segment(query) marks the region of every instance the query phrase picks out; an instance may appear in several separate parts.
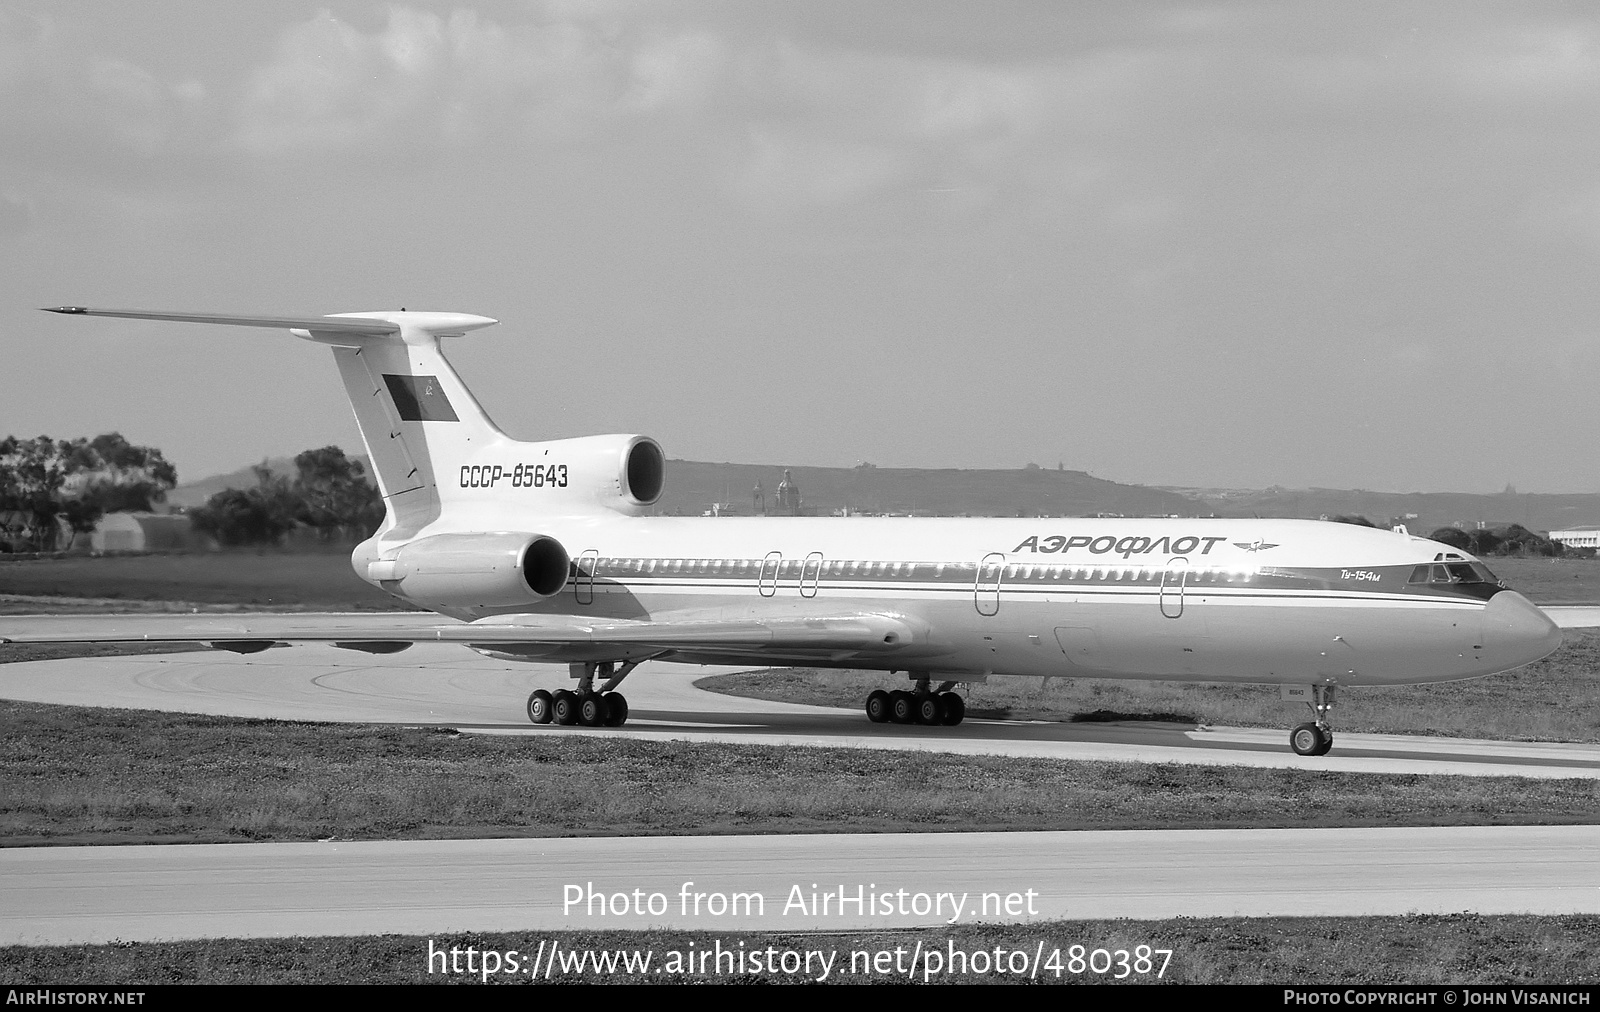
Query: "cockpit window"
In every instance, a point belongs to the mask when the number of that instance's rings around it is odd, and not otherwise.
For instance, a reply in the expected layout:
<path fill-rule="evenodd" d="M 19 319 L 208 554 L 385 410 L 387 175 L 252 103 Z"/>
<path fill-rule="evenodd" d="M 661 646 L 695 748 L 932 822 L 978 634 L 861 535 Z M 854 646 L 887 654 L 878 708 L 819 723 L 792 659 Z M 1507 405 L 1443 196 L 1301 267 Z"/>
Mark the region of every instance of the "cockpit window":
<path fill-rule="evenodd" d="M 1453 562 L 1429 566 L 1421 565 L 1414 568 L 1408 580 L 1409 584 L 1498 584 L 1499 580 L 1484 565 L 1477 563 Z"/>

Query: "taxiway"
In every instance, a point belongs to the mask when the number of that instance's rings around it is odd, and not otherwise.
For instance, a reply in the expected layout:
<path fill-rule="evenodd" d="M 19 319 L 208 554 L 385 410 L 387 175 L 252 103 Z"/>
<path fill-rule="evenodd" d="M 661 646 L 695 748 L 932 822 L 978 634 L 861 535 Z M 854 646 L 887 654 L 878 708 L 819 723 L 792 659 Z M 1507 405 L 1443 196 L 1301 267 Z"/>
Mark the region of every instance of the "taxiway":
<path fill-rule="evenodd" d="M 62 944 L 209 938 L 668 927 L 776 931 L 936 926 L 947 923 L 1028 923 L 1071 919 L 1437 913 L 1600 913 L 1600 826 L 1206 830 L 528 839 L 0 849 L 0 944 Z M 887 900 L 823 904 L 823 893 Z"/>
<path fill-rule="evenodd" d="M 454 645 L 420 644 L 398 655 L 369 656 L 324 645 L 304 645 L 245 655 L 211 651 L 0 664 L 0 697 L 47 703 L 172 711 L 273 719 L 447 726 L 485 734 L 596 734 L 758 744 L 845 747 L 1102 761 L 1172 762 L 1361 772 L 1600 778 L 1600 745 L 1507 742 L 1413 736 L 1339 733 L 1333 755 L 1301 758 L 1288 750 L 1283 730 L 1129 722 L 1104 724 L 970 719 L 959 727 L 872 725 L 859 710 L 751 700 L 697 689 L 694 680 L 726 669 L 657 662 L 644 665 L 623 685 L 632 712 L 625 728 L 535 727 L 527 722 L 523 708 L 529 690 L 570 686 L 566 666 L 499 662 Z"/>

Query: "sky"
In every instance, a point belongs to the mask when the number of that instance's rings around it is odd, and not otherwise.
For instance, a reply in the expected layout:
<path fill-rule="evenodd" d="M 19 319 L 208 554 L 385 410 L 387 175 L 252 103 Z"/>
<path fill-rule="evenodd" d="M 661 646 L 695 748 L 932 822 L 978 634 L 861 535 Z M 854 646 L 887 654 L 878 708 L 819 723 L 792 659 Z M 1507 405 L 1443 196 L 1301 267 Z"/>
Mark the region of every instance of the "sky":
<path fill-rule="evenodd" d="M 776 2 L 216 3 L 212 0 L 0 0 L 0 435 L 75 437 L 110 431 L 161 449 L 186 481 L 317 446 L 361 444 L 328 350 L 272 331 L 49 316 L 54 305 L 305 315 L 402 308 L 482 313 L 503 323 L 447 344 L 447 353 L 498 424 L 519 439 L 633 431 L 656 437 L 671 457 L 796 465 L 1011 468 L 1034 462 L 1133 483 L 1211 487 L 1319 486 L 1401 491 L 1600 491 L 1600 10 L 1580 3 L 1358 3 Z"/>

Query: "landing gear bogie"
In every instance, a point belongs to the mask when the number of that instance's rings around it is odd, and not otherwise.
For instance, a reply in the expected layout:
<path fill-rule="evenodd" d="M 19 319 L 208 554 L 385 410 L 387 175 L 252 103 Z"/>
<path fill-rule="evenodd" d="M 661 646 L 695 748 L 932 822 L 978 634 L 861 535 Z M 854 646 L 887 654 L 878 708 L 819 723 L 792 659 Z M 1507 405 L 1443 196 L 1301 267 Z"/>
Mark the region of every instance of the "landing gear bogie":
<path fill-rule="evenodd" d="M 964 699 L 950 689 L 956 683 L 946 682 L 936 689 L 930 688 L 928 679 L 920 678 L 915 691 L 874 689 L 867 697 L 864 707 L 867 718 L 874 723 L 892 723 L 905 725 L 938 726 L 953 726 L 961 723 L 965 714 Z"/>
<path fill-rule="evenodd" d="M 587 662 L 571 666 L 573 675 L 579 679 L 576 691 L 562 689 L 553 693 L 543 689 L 535 690 L 528 698 L 527 711 L 530 721 L 535 724 L 580 725 L 587 727 L 619 727 L 626 723 L 629 713 L 628 701 L 621 693 L 612 691 L 641 661 L 631 661 L 623 664 L 621 670 L 614 673 L 612 663 Z M 606 680 L 601 686 L 594 685 L 597 674 Z"/>

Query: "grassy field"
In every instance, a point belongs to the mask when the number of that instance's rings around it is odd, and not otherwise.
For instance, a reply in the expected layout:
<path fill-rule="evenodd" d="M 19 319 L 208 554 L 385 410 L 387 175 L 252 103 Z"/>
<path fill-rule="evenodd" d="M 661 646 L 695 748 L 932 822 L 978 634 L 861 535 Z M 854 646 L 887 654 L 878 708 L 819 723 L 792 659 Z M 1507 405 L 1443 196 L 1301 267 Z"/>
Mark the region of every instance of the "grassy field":
<path fill-rule="evenodd" d="M 1507 585 L 1537 603 L 1600 603 L 1600 558 L 1543 559 L 1539 558 L 1491 558 L 1486 560 L 1490 569 Z"/>
<path fill-rule="evenodd" d="M 1334 715 L 1335 730 L 1544 741 L 1600 741 L 1600 630 L 1570 630 L 1562 647 L 1546 659 L 1514 671 L 1482 679 L 1426 685 L 1343 688 Z M 1055 721 L 1149 719 L 1208 725 L 1286 727 L 1306 718 L 1305 707 L 1281 701 L 1276 687 L 1266 686 L 1059 678 L 1048 681 L 997 676 L 970 689 L 968 715 Z M 855 708 L 873 687 L 904 688 L 910 684 L 905 675 L 891 676 L 873 672 L 780 669 L 706 677 L 695 683 L 704 689 L 760 699 Z"/>
<path fill-rule="evenodd" d="M 1090 763 L 841 749 L 773 747 L 551 735 L 520 737 L 464 735 L 449 730 L 284 722 L 4 702 L 0 704 L 0 845 L 595 835 L 1014 830 L 1590 823 L 1600 819 L 1600 785 L 1594 781 L 1365 774 L 1166 764 Z"/>
<path fill-rule="evenodd" d="M 355 577 L 347 551 L 290 554 L 271 551 L 231 551 L 218 553 L 86 556 L 0 561 L 0 594 L 33 597 L 91 598 L 107 602 L 165 602 L 177 607 L 198 604 L 265 610 L 407 610 L 406 605 Z"/>
<path fill-rule="evenodd" d="M 1324 918 L 1238 918 L 1056 922 L 1027 925 L 816 934 L 749 934 L 678 931 L 509 933 L 210 941 L 0 949 L 0 983 L 238 984 L 519 982 L 527 976 L 470 974 L 428 974 L 428 946 L 518 953 L 519 962 L 534 958 L 542 943 L 557 942 L 562 950 L 650 952 L 652 973 L 553 972 L 549 980 L 630 983 L 805 983 L 821 973 L 724 975 L 691 973 L 655 972 L 671 965 L 672 955 L 721 946 L 723 950 L 819 951 L 835 955 L 828 983 L 907 982 L 1030 983 L 1029 976 L 989 973 L 944 974 L 934 961 L 911 963 L 920 942 L 923 953 L 1002 949 L 1007 964 L 1018 949 L 1031 961 L 1041 951 L 1039 982 L 1114 983 L 1114 973 L 1073 972 L 1071 946 L 1135 953 L 1140 945 L 1171 952 L 1170 961 L 1157 954 L 1148 973 L 1128 974 L 1127 983 L 1324 984 L 1593 984 L 1600 980 L 1600 916 L 1417 916 Z M 866 975 L 869 956 L 852 956 L 897 951 L 906 974 Z"/>

